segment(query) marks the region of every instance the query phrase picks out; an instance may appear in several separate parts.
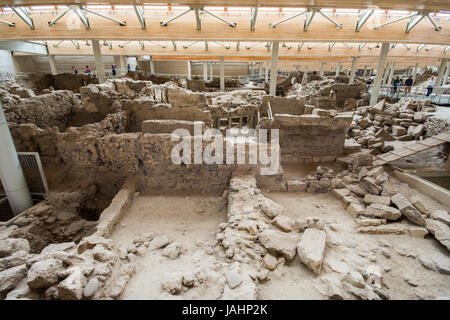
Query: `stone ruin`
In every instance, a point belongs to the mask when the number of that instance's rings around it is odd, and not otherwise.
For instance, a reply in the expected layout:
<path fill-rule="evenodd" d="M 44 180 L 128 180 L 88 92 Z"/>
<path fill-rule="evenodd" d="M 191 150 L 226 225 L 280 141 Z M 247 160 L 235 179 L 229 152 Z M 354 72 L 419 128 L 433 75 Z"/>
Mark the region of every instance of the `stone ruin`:
<path fill-rule="evenodd" d="M 394 150 L 396 143 L 420 140 L 444 132 L 448 126 L 446 122 L 432 117 L 437 108 L 429 101 L 403 98 L 395 104 L 382 101 L 370 108 L 366 86 L 359 80 L 350 85 L 344 76 L 330 79 L 308 74 L 306 83 L 283 86 L 284 96 L 271 97 L 258 90 L 210 91 L 211 85 L 198 80 L 143 79 L 139 74 L 129 73 L 127 77 L 96 84 L 83 77 L 29 75 L 1 84 L 0 96 L 17 150 L 39 152 L 51 191 L 44 200 L 0 227 L 0 299 L 119 299 L 127 297 L 126 289 L 141 272 L 138 266 L 149 254 L 163 265 L 192 257 L 196 262 L 190 271 L 151 270 L 161 276 L 157 297 L 172 299 L 182 297 L 233 299 L 273 298 L 266 289 L 277 284 L 283 289 L 283 280 L 312 285 L 307 294 L 325 299 L 356 299 L 437 298 L 450 293 L 443 280 L 450 272 L 450 221 L 448 211 L 438 202 L 415 195 L 415 190 L 397 179 L 391 168 L 373 165 L 374 156 Z M 261 176 L 258 165 L 216 164 L 211 165 L 189 164 L 175 165 L 171 160 L 172 149 L 178 142 L 171 140 L 171 132 L 181 127 L 194 134 L 194 123 L 201 122 L 204 132 L 209 128 L 224 132 L 230 129 L 279 129 L 282 163 L 276 175 Z M 187 197 L 194 194 L 212 194 L 216 200 L 202 202 L 199 215 L 216 205 L 223 210 L 223 221 L 218 223 L 212 242 L 196 243 L 197 251 L 167 232 L 156 230 L 134 234 L 121 242 L 114 237 L 126 228 L 126 220 L 142 195 L 149 193 L 168 195 L 179 192 Z M 404 259 L 415 259 L 420 277 L 405 276 L 399 285 L 392 267 L 404 264 Z M 439 250 L 415 254 L 396 246 L 395 235 L 408 243 L 438 246 Z M 428 276 L 441 285 L 433 284 L 431 293 L 402 291 L 399 296 L 392 286 L 418 287 Z M 312 169 L 302 177 L 291 165 Z M 304 74 L 299 72 L 288 77 L 302 78 Z M 254 142 L 245 144 L 246 152 Z"/>

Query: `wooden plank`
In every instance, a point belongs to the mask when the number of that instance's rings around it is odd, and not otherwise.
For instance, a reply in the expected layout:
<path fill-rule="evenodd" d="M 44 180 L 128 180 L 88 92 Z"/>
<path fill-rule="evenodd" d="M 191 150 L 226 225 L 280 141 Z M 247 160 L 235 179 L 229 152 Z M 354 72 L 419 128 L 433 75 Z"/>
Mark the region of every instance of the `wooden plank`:
<path fill-rule="evenodd" d="M 437 146 L 443 143 L 443 141 L 439 139 L 436 139 L 432 137 L 425 139 L 421 141 L 418 141 L 417 143 L 425 145 L 431 147 Z"/>
<path fill-rule="evenodd" d="M 441 133 L 434 137 L 440 139 L 441 139 L 445 141 L 450 142 L 450 132 L 443 132 L 445 133 Z"/>
<path fill-rule="evenodd" d="M 429 44 L 450 45 L 450 21 L 442 18 L 439 22 L 441 31 L 433 31 L 433 26 L 429 23 L 421 22 L 408 33 L 405 32 L 406 22 L 400 22 L 387 25 L 375 30 L 373 26 L 390 20 L 390 18 L 372 15 L 360 31 L 355 33 L 355 25 L 358 19 L 357 15 L 339 15 L 334 18 L 344 26 L 337 31 L 336 26 L 317 14 L 306 33 L 301 26 L 302 19 L 293 19 L 279 25 L 275 28 L 270 28 L 269 24 L 280 20 L 280 14 L 268 14 L 258 17 L 254 31 L 250 31 L 251 20 L 249 16 L 231 12 L 225 15 L 226 19 L 238 24 L 235 28 L 231 28 L 225 23 L 209 15 L 202 17 L 202 29 L 197 31 L 194 14 L 189 13 L 172 22 L 166 27 L 161 27 L 160 22 L 166 20 L 171 16 L 164 12 L 152 12 L 151 18 L 146 21 L 147 29 L 142 29 L 140 24 L 134 13 L 117 11 L 107 13 L 112 17 L 126 22 L 127 26 L 121 26 L 117 23 L 94 15 L 89 15 L 89 21 L 91 28 L 87 30 L 79 20 L 70 15 L 65 15 L 52 27 L 47 23 L 56 17 L 55 12 L 40 12 L 31 15 L 35 25 L 34 31 L 15 15 L 8 17 L 8 21 L 16 23 L 16 27 L 12 28 L 5 24 L 0 25 L 0 39 L 7 40 L 92 40 L 124 40 L 187 41 L 191 40 L 242 41 L 325 42 L 343 42 L 354 43 L 369 42 L 373 43 L 388 42 L 395 42 L 413 44 L 422 43 Z"/>

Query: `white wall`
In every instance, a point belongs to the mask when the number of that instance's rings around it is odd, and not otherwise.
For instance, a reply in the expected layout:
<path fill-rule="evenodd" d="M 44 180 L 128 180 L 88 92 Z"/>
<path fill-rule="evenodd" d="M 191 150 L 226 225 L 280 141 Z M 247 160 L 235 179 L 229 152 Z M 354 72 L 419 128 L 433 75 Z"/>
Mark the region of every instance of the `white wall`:
<path fill-rule="evenodd" d="M 14 63 L 13 58 L 10 51 L 4 50 L 0 50 L 0 72 L 5 72 L 14 73 L 15 71 Z"/>

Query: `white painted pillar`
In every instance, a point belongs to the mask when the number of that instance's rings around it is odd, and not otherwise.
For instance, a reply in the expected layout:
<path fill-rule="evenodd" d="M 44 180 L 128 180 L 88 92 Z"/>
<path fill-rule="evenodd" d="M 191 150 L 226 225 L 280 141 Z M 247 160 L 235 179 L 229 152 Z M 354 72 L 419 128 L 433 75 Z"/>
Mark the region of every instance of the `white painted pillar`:
<path fill-rule="evenodd" d="M 270 63 L 266 62 L 265 69 L 265 83 L 268 83 L 269 81 L 269 76 L 268 78 L 269 72 L 269 64 Z"/>
<path fill-rule="evenodd" d="M 16 150 L 13 139 L 11 135 L 1 102 L 0 103 L 0 176 L 2 184 L 7 196 L 9 203 L 14 215 L 16 215 L 33 206 L 33 202 L 26 182 Z"/>
<path fill-rule="evenodd" d="M 150 60 L 150 71 L 151 75 L 155 75 L 155 70 L 154 61 L 152 60 Z"/>
<path fill-rule="evenodd" d="M 416 76 L 418 71 L 419 63 L 416 63 L 414 67 L 412 77 L 413 81 L 413 85 L 415 85 Z"/>
<path fill-rule="evenodd" d="M 376 104 L 377 103 L 382 80 L 383 74 L 382 70 L 386 64 L 386 61 L 390 45 L 389 43 L 383 43 L 382 46 L 378 63 L 376 76 L 375 79 L 372 89 L 370 101 L 370 105 L 372 106 Z"/>
<path fill-rule="evenodd" d="M 278 55 L 279 51 L 279 42 L 273 42 L 272 45 L 272 53 L 271 66 L 270 81 L 269 94 L 273 96 L 277 95 L 276 94 L 277 74 Z"/>
<path fill-rule="evenodd" d="M 213 63 L 211 60 L 209 63 L 210 80 L 211 82 L 213 79 Z"/>
<path fill-rule="evenodd" d="M 386 64 L 383 75 L 382 84 L 385 85 L 386 85 L 389 73 L 390 67 L 389 68 L 389 63 L 386 63 Z"/>
<path fill-rule="evenodd" d="M 263 74 L 263 69 L 261 61 L 259 64 L 259 74 L 258 78 L 261 79 Z"/>
<path fill-rule="evenodd" d="M 296 72 L 299 72 L 299 65 L 296 65 L 295 68 L 296 68 Z"/>
<path fill-rule="evenodd" d="M 444 78 L 445 70 L 447 66 L 448 62 L 448 60 L 447 58 L 443 58 L 442 57 L 440 66 L 438 70 L 438 75 L 435 83 L 437 87 L 438 86 L 441 86 Z"/>
<path fill-rule="evenodd" d="M 187 75 L 187 79 L 190 80 L 191 80 L 192 76 L 191 78 L 191 61 L 187 61 L 187 72 L 188 70 Z"/>
<path fill-rule="evenodd" d="M 354 82 L 356 67 L 358 57 L 357 59 L 357 57 L 353 57 L 352 64 L 350 72 L 350 75 L 349 84 L 353 84 Z"/>
<path fill-rule="evenodd" d="M 442 82 L 442 86 L 446 85 L 447 83 L 448 76 L 449 72 L 450 66 L 448 63 L 446 69 Z"/>
<path fill-rule="evenodd" d="M 389 73 L 389 77 L 387 83 L 387 85 L 391 85 L 393 76 L 394 74 L 395 66 L 395 62 L 391 62 L 390 72 Z"/>
<path fill-rule="evenodd" d="M 57 71 L 55 59 L 54 55 L 48 55 L 50 67 L 52 75 L 57 75 Z"/>
<path fill-rule="evenodd" d="M 367 64 L 366 66 L 365 64 L 363 72 L 363 77 L 366 77 L 367 68 Z"/>
<path fill-rule="evenodd" d="M 220 59 L 220 91 L 225 91 L 225 79 L 224 60 L 224 56 L 221 56 Z"/>
<path fill-rule="evenodd" d="M 341 64 L 342 63 L 338 62 L 336 67 L 336 71 L 335 76 L 338 77 L 340 73 L 341 65 Z"/>
<path fill-rule="evenodd" d="M 126 60 L 126 56 L 122 55 L 120 57 L 120 70 L 123 75 L 127 73 Z"/>
<path fill-rule="evenodd" d="M 100 47 L 99 42 L 99 40 L 91 40 L 95 59 L 96 63 L 96 67 L 99 81 L 99 83 L 104 83 L 106 79 L 105 76 L 104 66 L 103 64 Z"/>
<path fill-rule="evenodd" d="M 207 61 L 203 61 L 203 77 L 204 81 L 207 81 L 208 77 L 208 66 Z"/>
<path fill-rule="evenodd" d="M 319 76 L 323 76 L 324 74 L 324 68 L 326 63 L 324 61 L 323 63 L 322 61 L 321 66 L 319 73 Z"/>

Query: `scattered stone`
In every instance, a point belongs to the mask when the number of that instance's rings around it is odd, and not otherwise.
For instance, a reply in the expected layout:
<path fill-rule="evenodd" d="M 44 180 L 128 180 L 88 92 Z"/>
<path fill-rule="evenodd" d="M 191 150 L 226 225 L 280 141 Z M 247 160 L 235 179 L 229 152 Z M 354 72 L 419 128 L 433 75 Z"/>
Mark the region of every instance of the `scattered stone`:
<path fill-rule="evenodd" d="M 272 224 L 279 228 L 280 229 L 285 232 L 289 232 L 292 231 L 293 220 L 289 217 L 285 215 L 278 215 L 272 220 Z"/>
<path fill-rule="evenodd" d="M 269 252 L 282 254 L 289 262 L 294 259 L 296 252 L 296 246 L 298 242 L 299 238 L 297 235 L 290 233 L 286 233 L 279 231 L 267 229 L 261 232 L 258 236 L 259 241 Z"/>
<path fill-rule="evenodd" d="M 173 295 L 176 295 L 180 293 L 182 289 L 182 276 L 176 275 L 174 275 L 169 278 L 169 279 L 162 283 L 162 289 Z"/>
<path fill-rule="evenodd" d="M 332 194 L 338 198 L 340 200 L 341 200 L 345 197 L 350 195 L 350 191 L 347 189 L 333 189 L 332 192 Z"/>
<path fill-rule="evenodd" d="M 287 186 L 287 190 L 290 192 L 306 191 L 306 185 L 304 181 L 298 180 L 288 180 L 286 184 Z"/>
<path fill-rule="evenodd" d="M 450 215 L 447 211 L 443 210 L 436 210 L 431 213 L 430 217 L 433 219 L 443 223 L 449 226 L 450 226 Z"/>
<path fill-rule="evenodd" d="M 404 225 L 403 225 L 399 223 L 393 223 L 389 224 L 377 226 L 361 227 L 357 229 L 357 232 L 361 233 L 374 234 L 403 234 L 409 231 L 408 230 Z"/>
<path fill-rule="evenodd" d="M 19 238 L 5 238 L 7 239 L 0 240 L 0 258 L 3 258 L 12 255 L 14 252 L 22 250 L 28 253 L 29 253 L 30 249 L 29 243 L 28 240 Z"/>
<path fill-rule="evenodd" d="M 258 199 L 258 204 L 263 213 L 267 215 L 271 219 L 275 217 L 280 214 L 284 214 L 284 207 L 281 205 L 263 196 Z"/>
<path fill-rule="evenodd" d="M 321 230 L 310 228 L 305 230 L 300 241 L 297 245 L 297 252 L 299 259 L 315 273 L 320 275 L 323 258 L 325 248 L 326 238 L 326 233 Z"/>
<path fill-rule="evenodd" d="M 364 197 L 364 202 L 367 204 L 381 204 L 387 206 L 391 205 L 390 204 L 390 198 L 386 196 L 378 196 L 370 194 L 366 194 Z"/>
<path fill-rule="evenodd" d="M 179 256 L 181 249 L 181 243 L 177 242 L 173 242 L 173 243 L 166 246 L 162 252 L 162 255 L 167 257 L 173 260 L 177 258 Z"/>
<path fill-rule="evenodd" d="M 22 250 L 18 250 L 20 251 L 15 252 L 11 255 L 7 257 L 3 258 L 0 258 L 0 271 L 1 271 L 26 263 L 28 255 L 27 251 Z"/>
<path fill-rule="evenodd" d="M 388 223 L 386 219 L 370 218 L 361 216 L 356 219 L 356 224 L 357 222 L 358 226 L 364 227 L 371 226 L 377 226 Z"/>
<path fill-rule="evenodd" d="M 363 215 L 369 217 L 374 218 L 378 218 L 390 220 L 398 220 L 401 216 L 401 215 L 400 211 L 395 208 L 384 205 L 383 204 L 373 203 L 367 207 Z"/>
<path fill-rule="evenodd" d="M 382 189 L 377 183 L 376 180 L 370 177 L 364 177 L 360 182 L 361 187 L 365 189 L 368 192 L 374 195 L 378 195 L 381 193 Z"/>
<path fill-rule="evenodd" d="M 231 270 L 225 273 L 226 282 L 231 289 L 233 289 L 237 287 L 241 284 L 243 280 L 238 271 L 234 269 Z"/>
<path fill-rule="evenodd" d="M 15 287 L 20 282 L 22 278 L 26 276 L 27 269 L 25 264 L 23 264 L 0 272 L 0 299 L 4 295 L 9 291 Z"/>
<path fill-rule="evenodd" d="M 434 235 L 436 239 L 450 251 L 450 227 L 439 221 L 431 219 L 427 219 L 425 225 L 425 227 L 428 231 Z"/>
<path fill-rule="evenodd" d="M 93 296 L 97 291 L 99 287 L 99 282 L 97 278 L 93 278 L 89 280 L 84 288 L 83 292 L 83 296 L 87 298 L 89 298 Z"/>
<path fill-rule="evenodd" d="M 422 215 L 407 199 L 403 194 L 399 193 L 397 193 L 391 197 L 391 199 L 395 206 L 399 209 L 402 214 L 406 216 L 409 220 L 416 224 L 420 226 L 425 226 L 425 219 Z"/>
<path fill-rule="evenodd" d="M 422 238 L 422 239 L 428 234 L 428 230 L 426 228 L 415 226 L 413 226 L 409 228 L 409 232 L 411 236 L 418 238 Z"/>
<path fill-rule="evenodd" d="M 422 201 L 418 196 L 414 196 L 412 197 L 411 197 L 410 201 L 419 211 L 421 213 L 424 215 L 429 217 L 431 213 L 426 207 Z"/>
<path fill-rule="evenodd" d="M 360 272 L 355 271 L 351 271 L 348 275 L 348 281 L 354 286 L 358 288 L 363 288 L 367 285 L 366 284 L 363 277 Z"/>
<path fill-rule="evenodd" d="M 263 259 L 264 265 L 264 267 L 270 270 L 275 270 L 277 266 L 277 261 L 276 257 L 271 254 L 266 254 Z"/>
<path fill-rule="evenodd" d="M 117 256 L 110 250 L 109 250 L 102 245 L 103 244 L 99 244 L 95 246 L 92 252 L 93 254 L 94 259 L 95 259 L 98 261 L 104 262 L 109 261 L 115 258 Z"/>
<path fill-rule="evenodd" d="M 79 267 L 72 267 L 72 271 L 68 277 L 58 284 L 58 291 L 60 299 L 65 300 L 81 300 L 83 296 L 83 284 L 82 273 Z"/>
<path fill-rule="evenodd" d="M 64 251 L 68 252 L 75 248 L 76 246 L 75 242 L 65 242 L 61 243 L 51 244 L 45 247 L 41 252 L 42 253 L 48 253 L 60 251 Z"/>
<path fill-rule="evenodd" d="M 150 251 L 162 248 L 169 244 L 170 242 L 167 236 L 163 235 L 161 236 L 156 236 L 150 243 L 149 247 L 148 247 Z"/>
<path fill-rule="evenodd" d="M 28 271 L 28 286 L 31 288 L 47 288 L 54 284 L 58 282 L 58 275 L 63 269 L 63 263 L 61 260 L 53 259 L 48 259 L 40 261 L 33 264 Z"/>
<path fill-rule="evenodd" d="M 350 203 L 346 209 L 347 212 L 354 218 L 356 218 L 365 213 L 365 206 L 359 203 L 353 203 Z"/>

